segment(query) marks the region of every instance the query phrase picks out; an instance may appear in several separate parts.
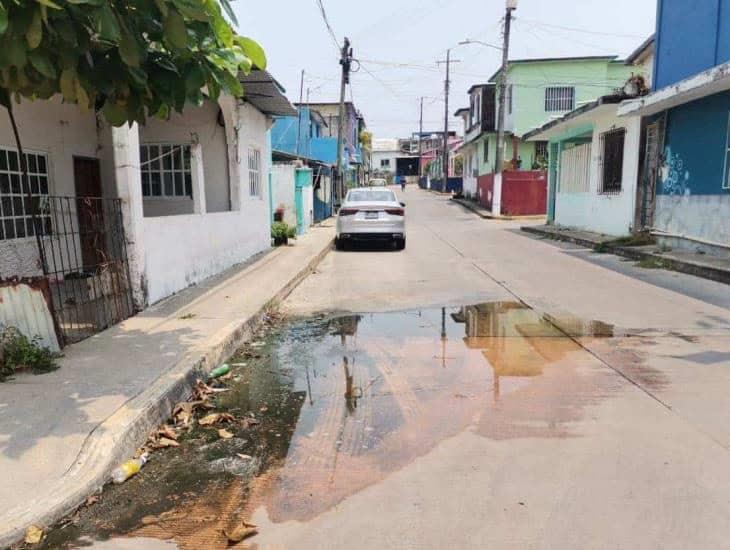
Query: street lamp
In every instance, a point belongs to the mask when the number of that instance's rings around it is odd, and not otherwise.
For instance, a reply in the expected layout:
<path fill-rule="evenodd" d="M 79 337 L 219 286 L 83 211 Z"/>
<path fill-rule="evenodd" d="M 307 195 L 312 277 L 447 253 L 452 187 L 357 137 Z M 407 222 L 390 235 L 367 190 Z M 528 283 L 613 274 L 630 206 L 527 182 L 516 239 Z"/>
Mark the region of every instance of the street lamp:
<path fill-rule="evenodd" d="M 461 45 L 466 45 L 475 44 L 480 45 L 498 50 L 503 51 L 502 47 L 484 42 L 479 40 L 469 39 L 468 38 L 458 43 Z"/>

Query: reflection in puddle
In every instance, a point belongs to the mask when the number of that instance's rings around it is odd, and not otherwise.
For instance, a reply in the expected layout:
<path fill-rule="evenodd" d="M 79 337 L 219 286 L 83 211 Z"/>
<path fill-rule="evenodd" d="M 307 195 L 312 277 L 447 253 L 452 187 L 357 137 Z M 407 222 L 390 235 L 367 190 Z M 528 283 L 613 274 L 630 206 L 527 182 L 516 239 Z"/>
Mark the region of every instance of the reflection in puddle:
<path fill-rule="evenodd" d="M 241 367 L 229 392 L 220 394 L 217 407 L 240 416 L 255 412 L 262 425 L 230 441 L 214 441 L 200 446 L 200 434 L 191 433 L 191 446 L 184 445 L 166 466 L 151 464 L 138 478 L 111 492 L 107 517 L 90 518 L 88 524 L 111 533 L 175 540 L 182 548 L 225 547 L 224 529 L 232 519 L 253 517 L 263 508 L 270 521 L 309 520 L 337 505 L 343 499 L 382 480 L 435 448 L 441 441 L 467 430 L 497 440 L 533 437 L 550 438 L 581 437 L 585 409 L 625 387 L 622 379 L 579 345 L 618 334 L 610 325 L 567 317 L 546 318 L 519 302 L 500 302 L 466 307 L 381 314 L 355 315 L 294 321 L 270 335 L 267 341 L 231 360 Z M 144 484 L 146 505 L 120 516 L 115 506 L 125 506 L 124 489 Z M 251 454 L 263 473 L 250 483 L 232 471 Z M 653 371 L 638 358 L 634 362 L 650 381 Z M 211 467 L 219 462 L 228 465 L 225 475 Z M 189 494 L 193 478 L 198 487 Z M 174 473 L 173 465 L 188 476 Z M 142 516 L 155 515 L 147 524 Z M 177 494 L 190 495 L 177 502 Z M 123 526 L 118 517 L 127 517 Z"/>

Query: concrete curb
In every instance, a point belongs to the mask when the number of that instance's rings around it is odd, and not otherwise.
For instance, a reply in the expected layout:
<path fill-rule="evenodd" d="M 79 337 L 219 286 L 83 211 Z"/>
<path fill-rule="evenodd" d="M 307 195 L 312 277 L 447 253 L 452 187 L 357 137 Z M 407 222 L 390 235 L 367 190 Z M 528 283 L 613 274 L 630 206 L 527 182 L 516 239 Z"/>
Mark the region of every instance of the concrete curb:
<path fill-rule="evenodd" d="M 235 351 L 243 341 L 251 336 L 271 308 L 286 298 L 317 266 L 331 250 L 334 239 L 330 239 L 322 249 L 262 308 L 252 316 L 232 323 L 218 333 L 216 340 L 208 340 L 205 345 L 193 350 L 149 386 L 95 428 L 87 438 L 74 463 L 47 495 L 26 505 L 21 509 L 11 510 L 0 529 L 0 549 L 22 540 L 28 525 L 49 526 L 73 511 L 90 495 L 100 490 L 107 481 L 113 468 L 129 457 L 130 452 L 144 442 L 150 431 L 169 418 L 175 404 L 187 399 L 196 380 Z"/>
<path fill-rule="evenodd" d="M 482 207 L 478 206 L 467 200 L 452 198 L 451 200 L 455 203 L 472 212 L 485 219 L 501 220 L 508 221 L 520 220 L 524 221 L 531 220 L 537 220 L 544 219 L 545 215 L 525 216 L 504 216 L 502 215 L 496 216 Z"/>
<path fill-rule="evenodd" d="M 661 262 L 663 267 L 670 270 L 730 285 L 730 271 L 705 264 L 697 263 L 686 260 L 682 260 L 664 255 L 648 252 L 632 247 L 611 246 L 609 243 L 606 247 L 606 253 L 610 253 L 618 256 L 637 261 L 653 259 Z M 538 227 L 525 226 L 520 228 L 524 232 L 560 241 L 568 242 L 589 248 L 594 248 L 601 243 L 578 237 L 546 231 Z"/>

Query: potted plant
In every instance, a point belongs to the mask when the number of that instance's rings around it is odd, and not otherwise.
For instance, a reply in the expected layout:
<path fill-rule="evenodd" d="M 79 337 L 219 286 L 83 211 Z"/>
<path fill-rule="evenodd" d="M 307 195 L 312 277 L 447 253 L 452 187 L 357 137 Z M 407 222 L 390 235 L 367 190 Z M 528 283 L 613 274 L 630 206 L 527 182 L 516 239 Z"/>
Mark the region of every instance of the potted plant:
<path fill-rule="evenodd" d="M 290 226 L 284 222 L 276 221 L 272 224 L 271 231 L 271 235 L 275 246 L 280 246 L 288 244 L 288 239 L 296 239 L 296 227 Z"/>

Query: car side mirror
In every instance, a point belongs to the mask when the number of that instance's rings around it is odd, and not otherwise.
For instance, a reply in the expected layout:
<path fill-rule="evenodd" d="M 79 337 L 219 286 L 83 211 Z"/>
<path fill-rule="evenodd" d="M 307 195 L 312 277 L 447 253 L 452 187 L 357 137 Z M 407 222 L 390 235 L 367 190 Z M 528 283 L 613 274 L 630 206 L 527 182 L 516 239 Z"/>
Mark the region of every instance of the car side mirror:
<path fill-rule="evenodd" d="M 404 208 L 406 207 L 406 203 L 402 202 L 400 202 L 401 207 L 405 207 Z"/>

